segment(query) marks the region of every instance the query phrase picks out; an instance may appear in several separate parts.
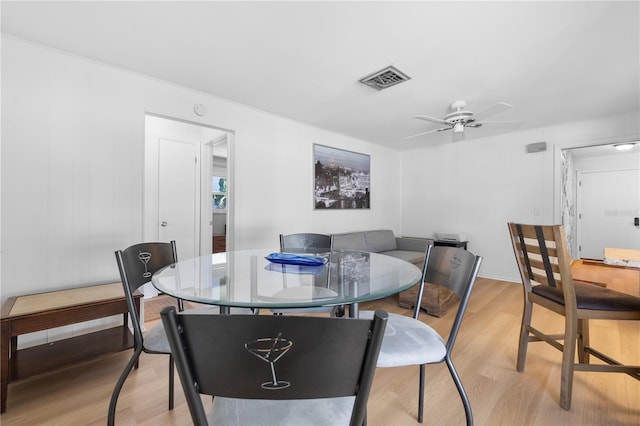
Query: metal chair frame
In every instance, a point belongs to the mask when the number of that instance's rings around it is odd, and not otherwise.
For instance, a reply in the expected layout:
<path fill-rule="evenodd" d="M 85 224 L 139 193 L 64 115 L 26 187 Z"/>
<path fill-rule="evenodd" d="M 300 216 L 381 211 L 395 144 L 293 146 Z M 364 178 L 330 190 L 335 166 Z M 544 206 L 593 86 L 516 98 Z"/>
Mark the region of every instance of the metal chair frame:
<path fill-rule="evenodd" d="M 193 423 L 198 426 L 209 424 L 200 395 L 211 395 L 218 404 L 233 403 L 256 399 L 277 402 L 296 400 L 317 400 L 320 404 L 328 398 L 356 396 L 350 414 L 350 426 L 361 426 L 365 420 L 366 405 L 375 371 L 375 367 L 387 320 L 386 311 L 376 311 L 373 320 L 301 316 L 205 315 L 188 311 L 178 314 L 173 306 L 162 309 L 161 316 L 174 357 Z M 264 408 L 267 416 L 280 405 L 268 405 Z"/>
<path fill-rule="evenodd" d="M 161 242 L 150 242 L 137 244 L 115 252 L 116 261 L 118 266 L 128 307 L 134 334 L 134 352 L 126 365 L 115 386 L 110 400 L 108 412 L 108 425 L 114 426 L 117 401 L 122 388 L 128 376 L 133 369 L 138 367 L 139 358 L 142 352 L 153 354 L 160 354 L 169 355 L 169 384 L 168 407 L 171 411 L 174 406 L 174 364 L 172 354 L 168 352 L 158 352 L 145 347 L 141 321 L 135 308 L 133 294 L 142 286 L 150 281 L 153 273 L 160 269 L 173 263 L 177 262 L 177 253 L 175 241 L 169 243 Z M 178 299 L 179 311 L 183 309 L 182 299 Z"/>
<path fill-rule="evenodd" d="M 446 343 L 444 358 L 430 363 L 436 363 L 445 362 L 460 396 L 464 407 L 467 425 L 473 425 L 473 418 L 471 406 L 461 380 L 451 357 L 453 350 L 471 294 L 483 258 L 461 248 L 448 247 L 440 246 L 436 247 L 430 244 L 426 250 L 421 282 L 416 297 L 412 319 L 416 322 L 422 324 L 419 318 L 421 307 L 420 307 L 425 284 L 440 286 L 446 288 L 455 294 L 460 301 L 447 337 L 441 336 Z M 424 411 L 425 363 L 419 365 L 418 422 L 423 423 Z M 388 323 L 390 327 L 398 329 L 403 326 L 397 320 L 406 318 L 397 314 L 390 314 Z M 431 330 L 426 332 L 437 333 L 426 324 L 423 326 Z M 367 316 L 367 311 L 361 311 L 360 316 Z M 416 346 L 411 344 L 413 340 L 409 337 L 410 342 L 405 346 Z M 420 354 L 416 352 L 416 359 L 420 358 Z M 385 352 L 385 342 L 381 352 Z M 405 365 L 399 362 L 395 365 Z M 389 348 L 392 353 L 393 348 Z"/>
<path fill-rule="evenodd" d="M 280 252 L 311 254 L 318 254 L 330 252 L 333 247 L 333 235 L 313 233 L 296 233 L 292 234 L 279 234 Z M 290 313 L 329 313 L 333 316 L 342 316 L 344 313 L 344 307 L 337 307 L 298 308 L 292 308 L 272 309 L 273 314 L 280 315 Z"/>

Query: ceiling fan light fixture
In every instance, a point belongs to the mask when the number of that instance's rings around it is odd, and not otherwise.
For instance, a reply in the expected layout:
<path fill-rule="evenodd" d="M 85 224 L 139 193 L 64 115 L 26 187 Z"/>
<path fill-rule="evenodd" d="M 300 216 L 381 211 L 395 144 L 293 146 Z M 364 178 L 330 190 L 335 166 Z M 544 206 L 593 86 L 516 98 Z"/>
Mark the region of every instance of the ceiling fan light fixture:
<path fill-rule="evenodd" d="M 614 144 L 614 148 L 619 151 L 626 151 L 631 149 L 637 144 L 633 143 L 622 143 L 618 144 Z"/>
<path fill-rule="evenodd" d="M 464 132 L 464 123 L 460 122 L 456 123 L 455 123 L 453 127 L 453 132 L 456 133 L 460 133 Z"/>

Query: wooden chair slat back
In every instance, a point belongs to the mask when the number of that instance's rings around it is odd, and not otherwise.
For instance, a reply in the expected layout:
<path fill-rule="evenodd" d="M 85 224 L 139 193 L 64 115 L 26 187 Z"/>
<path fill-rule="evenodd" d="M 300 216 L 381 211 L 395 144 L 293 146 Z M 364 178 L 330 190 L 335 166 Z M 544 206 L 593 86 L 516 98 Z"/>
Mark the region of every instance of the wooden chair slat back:
<path fill-rule="evenodd" d="M 562 225 L 532 225 L 509 223 L 509 230 L 514 251 L 522 280 L 528 292 L 535 285 L 546 285 L 562 289 L 569 280 L 573 286 L 570 268 L 571 260 L 568 254 L 566 239 Z"/>

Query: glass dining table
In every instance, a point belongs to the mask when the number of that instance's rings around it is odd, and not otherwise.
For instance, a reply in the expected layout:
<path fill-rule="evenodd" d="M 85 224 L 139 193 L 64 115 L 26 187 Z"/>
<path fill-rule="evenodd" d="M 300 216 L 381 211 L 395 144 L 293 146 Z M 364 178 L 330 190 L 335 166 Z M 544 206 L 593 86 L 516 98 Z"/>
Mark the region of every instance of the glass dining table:
<path fill-rule="evenodd" d="M 267 260 L 280 254 L 279 250 L 253 249 L 211 254 L 179 261 L 156 272 L 152 278 L 153 285 L 161 292 L 188 301 L 219 306 L 222 313 L 228 313 L 231 307 L 259 309 L 305 308 L 324 306 L 348 306 L 350 317 L 358 317 L 358 303 L 383 298 L 403 291 L 417 284 L 421 278 L 421 271 L 414 264 L 390 256 L 369 252 L 338 250 L 314 255 L 319 261 L 317 265 L 282 264 Z"/>

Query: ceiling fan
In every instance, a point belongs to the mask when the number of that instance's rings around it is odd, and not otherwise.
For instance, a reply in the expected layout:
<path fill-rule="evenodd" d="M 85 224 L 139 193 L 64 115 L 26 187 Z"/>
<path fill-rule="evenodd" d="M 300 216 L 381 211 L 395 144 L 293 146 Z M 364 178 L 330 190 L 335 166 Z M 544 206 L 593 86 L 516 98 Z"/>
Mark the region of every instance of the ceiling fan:
<path fill-rule="evenodd" d="M 520 121 L 481 121 L 488 117 L 505 111 L 514 107 L 504 102 L 499 102 L 483 110 L 476 113 L 471 111 L 465 110 L 466 104 L 465 100 L 452 101 L 451 108 L 453 111 L 441 119 L 423 115 L 414 116 L 414 118 L 420 119 L 425 121 L 432 122 L 446 126 L 405 137 L 404 139 L 408 139 L 420 136 L 447 130 L 453 130 L 454 138 L 463 138 L 465 128 L 468 127 L 476 128 L 485 125 L 498 126 L 502 128 L 518 128 L 523 123 Z"/>

